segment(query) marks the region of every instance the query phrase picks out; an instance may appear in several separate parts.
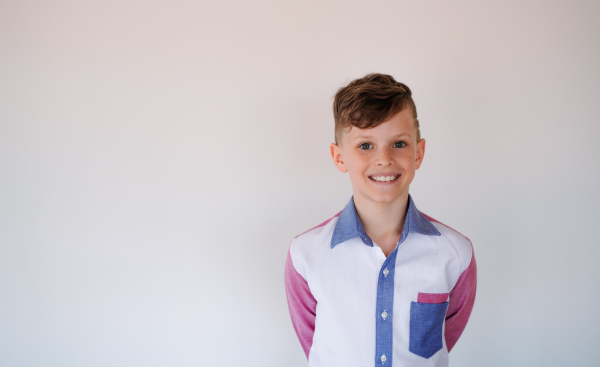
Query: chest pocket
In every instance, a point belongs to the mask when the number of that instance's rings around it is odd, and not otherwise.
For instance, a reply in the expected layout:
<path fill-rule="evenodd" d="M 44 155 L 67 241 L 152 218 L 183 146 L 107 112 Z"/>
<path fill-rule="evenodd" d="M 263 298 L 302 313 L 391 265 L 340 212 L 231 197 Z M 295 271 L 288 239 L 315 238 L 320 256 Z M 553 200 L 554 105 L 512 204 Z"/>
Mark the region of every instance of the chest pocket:
<path fill-rule="evenodd" d="M 443 324 L 449 302 L 437 303 L 411 302 L 410 315 L 410 324 L 409 351 L 419 356 L 427 359 L 443 348 Z"/>

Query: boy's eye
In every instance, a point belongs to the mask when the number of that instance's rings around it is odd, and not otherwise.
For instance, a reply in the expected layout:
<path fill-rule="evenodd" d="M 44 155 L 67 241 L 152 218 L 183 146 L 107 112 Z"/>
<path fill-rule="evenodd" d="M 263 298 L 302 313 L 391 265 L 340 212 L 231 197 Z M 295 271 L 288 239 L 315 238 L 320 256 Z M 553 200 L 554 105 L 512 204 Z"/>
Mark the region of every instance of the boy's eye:
<path fill-rule="evenodd" d="M 367 150 L 373 147 L 372 146 L 370 143 L 363 143 L 359 145 L 359 148 L 363 150 Z"/>
<path fill-rule="evenodd" d="M 404 141 L 398 141 L 394 143 L 394 147 L 397 148 L 401 148 L 407 145 L 406 144 Z"/>

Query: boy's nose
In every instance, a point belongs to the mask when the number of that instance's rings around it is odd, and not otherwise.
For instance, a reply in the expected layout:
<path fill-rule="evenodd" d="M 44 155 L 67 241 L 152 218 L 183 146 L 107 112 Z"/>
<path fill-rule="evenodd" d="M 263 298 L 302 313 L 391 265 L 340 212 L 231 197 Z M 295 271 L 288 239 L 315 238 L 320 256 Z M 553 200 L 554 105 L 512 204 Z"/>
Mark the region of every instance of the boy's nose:
<path fill-rule="evenodd" d="M 387 166 L 393 164 L 393 159 L 390 151 L 386 149 L 382 149 L 384 150 L 380 150 L 378 155 L 377 156 L 376 164 L 384 166 Z"/>

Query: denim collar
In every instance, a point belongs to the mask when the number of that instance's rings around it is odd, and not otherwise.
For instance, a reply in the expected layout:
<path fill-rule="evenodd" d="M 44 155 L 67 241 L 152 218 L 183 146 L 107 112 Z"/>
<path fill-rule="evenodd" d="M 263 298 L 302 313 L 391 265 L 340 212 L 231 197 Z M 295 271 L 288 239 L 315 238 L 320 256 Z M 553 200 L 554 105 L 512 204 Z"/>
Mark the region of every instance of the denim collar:
<path fill-rule="evenodd" d="M 357 214 L 352 196 L 348 203 L 340 214 L 334 230 L 330 246 L 332 249 L 339 244 L 353 238 L 358 237 L 362 240 L 364 244 L 372 247 L 373 243 L 369 236 L 367 235 L 361 222 Z M 406 218 L 401 237 L 399 243 L 411 232 L 415 232 L 426 235 L 437 236 L 442 235 L 434 226 L 416 207 L 410 195 L 409 200 Z"/>

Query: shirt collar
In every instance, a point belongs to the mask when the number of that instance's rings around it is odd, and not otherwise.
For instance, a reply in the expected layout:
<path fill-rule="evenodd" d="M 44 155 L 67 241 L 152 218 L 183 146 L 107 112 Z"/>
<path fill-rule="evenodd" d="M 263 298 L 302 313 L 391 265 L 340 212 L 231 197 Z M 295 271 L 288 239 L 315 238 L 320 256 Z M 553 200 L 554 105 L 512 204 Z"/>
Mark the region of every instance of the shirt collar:
<path fill-rule="evenodd" d="M 333 249 L 335 246 L 352 238 L 359 237 L 365 245 L 373 247 L 373 242 L 366 233 L 362 224 L 357 214 L 354 203 L 353 196 L 340 214 L 333 233 L 330 247 Z M 406 218 L 401 238 L 405 238 L 410 232 L 415 232 L 426 235 L 438 236 L 442 235 L 429 220 L 417 209 L 410 195 L 409 200 Z"/>

